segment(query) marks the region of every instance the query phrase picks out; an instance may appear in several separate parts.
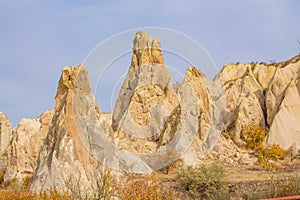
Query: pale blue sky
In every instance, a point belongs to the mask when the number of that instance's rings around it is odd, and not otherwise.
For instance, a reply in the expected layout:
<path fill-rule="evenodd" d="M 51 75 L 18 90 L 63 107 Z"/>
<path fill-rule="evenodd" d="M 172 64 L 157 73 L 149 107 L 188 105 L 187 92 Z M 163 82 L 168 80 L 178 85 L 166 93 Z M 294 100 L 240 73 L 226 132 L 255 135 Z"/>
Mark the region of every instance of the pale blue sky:
<path fill-rule="evenodd" d="M 129 29 L 143 27 L 160 27 L 173 29 L 181 32 L 193 38 L 207 50 L 219 68 L 228 63 L 259 61 L 269 62 L 274 59 L 278 61 L 289 59 L 300 52 L 300 45 L 296 42 L 300 37 L 300 0 L 256 0 L 240 1 L 236 0 L 220 1 L 205 1 L 199 0 L 181 1 L 177 0 L 143 1 L 134 0 L 104 1 L 54 0 L 45 1 L 31 0 L 0 0 L 0 70 L 0 110 L 8 115 L 14 126 L 24 117 L 35 118 L 48 109 L 54 109 L 56 90 L 62 67 L 66 65 L 78 65 L 96 45 L 113 35 Z M 105 111 L 109 111 L 109 106 L 101 104 L 100 108 Z M 108 95 L 110 91 L 102 91 L 103 100 Z M 129 66 L 123 66 L 126 70 Z"/>

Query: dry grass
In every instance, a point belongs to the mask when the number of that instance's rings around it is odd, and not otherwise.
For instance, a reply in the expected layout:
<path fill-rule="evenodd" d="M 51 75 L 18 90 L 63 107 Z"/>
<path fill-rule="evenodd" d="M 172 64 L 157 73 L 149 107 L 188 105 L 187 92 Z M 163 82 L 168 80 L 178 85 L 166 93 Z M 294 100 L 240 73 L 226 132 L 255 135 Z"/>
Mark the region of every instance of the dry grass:
<path fill-rule="evenodd" d="M 148 175 L 146 176 L 139 176 L 135 177 L 131 176 L 122 179 L 117 186 L 118 196 L 120 199 L 129 200 L 162 200 L 175 199 L 175 195 L 170 188 L 166 188 L 162 187 L 161 183 L 155 175 Z"/>
<path fill-rule="evenodd" d="M 113 176 L 110 170 L 107 169 L 101 170 L 95 175 L 95 185 L 88 191 L 81 188 L 80 182 L 80 178 L 74 178 L 74 176 L 69 177 L 65 182 L 66 190 L 63 194 L 57 190 L 53 189 L 50 190 L 41 194 L 33 192 L 27 189 L 28 184 L 30 180 L 30 177 L 26 177 L 22 182 L 14 179 L 3 182 L 0 191 L 0 200 L 7 200 L 14 199 L 19 200 L 23 199 L 30 200 L 48 200 L 52 199 L 63 200 L 81 200 L 85 199 L 102 200 L 122 199 L 123 200 L 161 200 L 176 199 L 171 190 L 162 186 L 158 178 L 154 175 L 129 175 L 121 177 L 117 179 Z"/>
<path fill-rule="evenodd" d="M 294 173 L 295 174 L 283 174 L 271 176 L 268 180 L 266 180 L 262 186 L 260 187 L 264 189 L 263 192 L 257 193 L 253 193 L 249 195 L 248 199 L 253 199 L 272 198 L 276 198 L 290 196 L 299 195 L 300 193 L 300 178 L 298 174 Z"/>

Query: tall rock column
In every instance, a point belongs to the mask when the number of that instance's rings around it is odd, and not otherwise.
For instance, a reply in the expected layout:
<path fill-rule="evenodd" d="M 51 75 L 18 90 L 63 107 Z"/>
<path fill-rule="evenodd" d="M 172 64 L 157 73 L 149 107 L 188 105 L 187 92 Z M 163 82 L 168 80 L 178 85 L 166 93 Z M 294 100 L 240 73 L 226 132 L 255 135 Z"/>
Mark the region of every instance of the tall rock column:
<path fill-rule="evenodd" d="M 172 93 L 172 78 L 167 68 L 165 67 L 159 40 L 153 38 L 145 32 L 137 32 L 133 44 L 133 52 L 131 65 L 125 80 L 122 86 L 119 97 L 116 103 L 113 114 L 113 122 L 112 126 L 115 131 L 119 130 L 138 138 L 158 138 L 160 130 L 162 129 L 167 117 L 169 116 L 178 103 L 176 96 Z"/>

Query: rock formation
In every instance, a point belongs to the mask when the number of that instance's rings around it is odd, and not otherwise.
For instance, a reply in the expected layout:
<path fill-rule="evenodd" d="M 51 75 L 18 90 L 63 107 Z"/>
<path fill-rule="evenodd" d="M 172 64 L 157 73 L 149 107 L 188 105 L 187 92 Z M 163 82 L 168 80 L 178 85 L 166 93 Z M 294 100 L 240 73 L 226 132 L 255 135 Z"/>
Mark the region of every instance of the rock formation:
<path fill-rule="evenodd" d="M 264 90 L 263 85 L 267 85 L 267 83 L 261 84 L 256 78 L 254 73 L 255 69 L 254 69 L 252 64 L 247 64 L 245 65 L 239 64 L 237 65 L 228 65 L 224 67 L 220 73 L 216 76 L 215 80 L 222 80 L 224 88 L 226 95 L 226 115 L 224 128 L 225 132 L 229 132 L 232 139 L 237 145 L 242 145 L 244 137 L 241 133 L 250 123 L 256 124 L 262 127 L 265 127 L 264 109 Z M 256 67 L 262 67 L 260 64 Z"/>
<path fill-rule="evenodd" d="M 266 142 L 270 144 L 274 143 L 279 144 L 282 148 L 287 149 L 291 148 L 294 152 L 294 154 L 300 154 L 300 82 L 298 77 L 296 80 L 292 80 L 285 89 L 284 93 L 282 95 L 282 99 L 279 104 L 276 108 L 277 112 L 274 116 L 269 118 L 272 121 Z M 270 112 L 274 111 L 270 109 Z"/>
<path fill-rule="evenodd" d="M 227 101 L 224 131 L 228 133 L 237 145 L 242 145 L 244 138 L 242 131 L 251 123 L 262 127 L 266 127 L 270 129 L 269 136 L 265 142 L 269 144 L 275 143 L 280 144 L 283 148 L 287 149 L 293 146 L 296 147 L 299 140 L 293 140 L 299 137 L 299 127 L 297 121 L 300 118 L 296 111 L 299 109 L 299 90 L 297 93 L 297 80 L 299 79 L 300 61 L 300 56 L 297 56 L 285 62 L 267 64 L 263 63 L 237 64 L 226 65 L 214 80 L 222 80 L 223 83 Z M 291 116 L 293 120 L 293 125 L 281 120 L 284 119 L 290 119 Z M 287 139 L 281 140 L 283 135 L 291 139 L 288 143 Z M 293 108 L 285 108 L 291 104 Z M 287 96 L 289 100 L 284 100 Z M 290 97 L 293 90 L 294 94 Z M 288 131 L 291 135 L 287 135 Z M 292 87 L 291 90 L 287 88 Z M 284 111 L 279 111 L 283 109 Z"/>
<path fill-rule="evenodd" d="M 92 188 L 94 173 L 98 167 L 104 165 L 114 169 L 126 172 L 149 173 L 162 168 L 182 157 L 194 141 L 196 145 L 193 152 L 198 159 L 204 156 L 215 144 L 221 131 L 220 125 L 215 124 L 215 118 L 222 118 L 220 111 L 223 107 L 218 104 L 222 95 L 215 90 L 209 87 L 208 81 L 202 73 L 195 67 L 188 69 L 183 83 L 178 85 L 172 85 L 171 76 L 164 64 L 159 42 L 144 32 L 138 32 L 134 41 L 132 62 L 122 88 L 113 115 L 100 112 L 90 89 L 87 71 L 83 66 L 64 68 L 58 87 L 55 112 L 47 137 L 41 150 L 34 175 L 30 186 L 41 192 L 54 186 L 60 190 L 64 190 L 64 182 L 71 176 L 80 177 L 81 185 Z M 60 169 L 64 169 L 63 173 L 59 174 Z"/>
<path fill-rule="evenodd" d="M 0 113 L 0 166 L 1 170 L 4 170 L 6 168 L 8 160 L 7 151 L 7 149 L 10 143 L 10 141 L 12 137 L 12 131 L 11 124 L 8 118 L 8 116 L 1 112 Z"/>
<path fill-rule="evenodd" d="M 95 109 L 96 107 L 94 98 L 89 99 L 90 96 L 85 95 L 85 92 L 90 89 L 87 80 L 87 73 L 82 66 L 77 66 L 79 67 L 64 68 L 58 85 L 58 89 L 56 97 L 56 103 L 55 112 L 46 138 L 39 155 L 36 168 L 31 183 L 31 187 L 38 191 L 43 191 L 54 187 L 61 192 L 65 189 L 65 181 L 69 179 L 72 176 L 79 180 L 81 185 L 85 185 L 89 182 L 87 180 L 90 175 L 85 172 L 91 172 L 94 170 L 88 168 L 91 164 L 90 157 L 85 145 L 87 134 L 84 139 L 79 135 L 81 130 L 77 130 L 73 121 L 80 113 L 74 114 L 73 107 L 73 103 L 77 105 L 80 111 L 84 112 L 87 109 Z M 79 106 L 81 102 L 74 102 L 79 99 L 73 99 L 73 95 L 78 95 L 78 98 L 84 100 L 89 101 L 90 104 L 86 104 Z M 86 124 L 87 129 L 90 124 Z M 86 106 L 91 106 L 90 108 Z"/>
<path fill-rule="evenodd" d="M 144 32 L 137 32 L 133 45 L 132 61 L 112 114 L 101 112 L 91 91 L 89 83 L 88 72 L 84 66 L 64 67 L 58 85 L 55 110 L 46 112 L 36 119 L 23 119 L 12 133 L 9 122 L 6 115 L 0 113 L 0 134 L 1 166 L 6 168 L 6 179 L 17 177 L 21 179 L 33 173 L 30 187 L 38 191 L 44 191 L 55 187 L 60 191 L 64 191 L 70 178 L 77 181 L 80 187 L 78 189 L 86 192 L 94 188 L 98 171 L 103 167 L 109 167 L 116 171 L 131 173 L 149 173 L 163 168 L 175 161 L 181 159 L 183 163 L 190 165 L 197 165 L 208 160 L 219 160 L 236 165 L 240 164 L 251 165 L 256 160 L 238 147 L 245 145 L 243 131 L 249 124 L 255 124 L 270 130 L 265 142 L 269 144 L 277 143 L 286 149 L 293 148 L 296 154 L 300 147 L 300 55 L 285 62 L 269 64 L 262 63 L 236 64 L 227 65 L 218 73 L 213 81 L 209 81 L 197 67 L 188 67 L 183 82 L 178 84 L 173 84 L 171 75 L 164 63 L 160 42 Z"/>
<path fill-rule="evenodd" d="M 7 151 L 8 161 L 6 168 L 5 179 L 10 179 L 14 178 L 23 179 L 27 176 L 32 176 L 34 170 L 36 166 L 36 162 L 44 140 L 48 133 L 48 129 L 53 115 L 53 111 L 47 111 L 36 119 L 22 119 L 18 125 L 13 131 L 13 135 L 9 145 L 6 150 Z"/>

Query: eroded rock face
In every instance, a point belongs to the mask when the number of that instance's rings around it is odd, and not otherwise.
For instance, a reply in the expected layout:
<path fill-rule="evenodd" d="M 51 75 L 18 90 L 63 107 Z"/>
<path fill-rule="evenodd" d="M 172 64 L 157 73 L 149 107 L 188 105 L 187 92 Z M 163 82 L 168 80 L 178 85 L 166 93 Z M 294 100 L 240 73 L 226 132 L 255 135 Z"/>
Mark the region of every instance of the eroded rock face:
<path fill-rule="evenodd" d="M 1 170 L 3 170 L 7 167 L 8 161 L 7 153 L 7 149 L 10 143 L 12 136 L 12 131 L 11 124 L 9 120 L 7 115 L 1 112 L 0 113 L 0 166 Z"/>
<path fill-rule="evenodd" d="M 256 124 L 262 127 L 265 127 L 265 123 L 264 112 L 265 109 L 264 104 L 264 89 L 263 85 L 267 85 L 266 80 L 261 78 L 265 82 L 261 84 L 255 77 L 255 72 L 262 68 L 262 65 L 250 64 L 242 65 L 244 64 L 239 64 L 235 65 L 228 65 L 224 67 L 220 73 L 216 76 L 215 81 L 222 80 L 224 88 L 226 95 L 226 116 L 224 128 L 225 132 L 228 132 L 234 142 L 239 145 L 243 144 L 244 137 L 241 132 L 251 123 Z M 265 77 L 265 74 L 260 76 Z"/>
<path fill-rule="evenodd" d="M 267 120 L 268 124 L 272 124 L 273 120 L 278 112 L 281 104 L 286 94 L 286 91 L 291 83 L 296 80 L 300 78 L 300 56 L 297 56 L 288 61 L 284 62 L 278 64 L 277 69 L 272 78 L 266 94 L 266 102 L 267 116 Z"/>
<path fill-rule="evenodd" d="M 226 109 L 227 110 L 224 129 L 238 146 L 243 145 L 244 137 L 242 133 L 245 128 L 250 124 L 255 124 L 263 128 L 267 126 L 270 130 L 269 136 L 266 141 L 269 144 L 276 143 L 286 149 L 297 145 L 292 143 L 288 138 L 293 138 L 294 142 L 298 137 L 299 129 L 297 125 L 287 125 L 282 119 L 290 119 L 296 124 L 299 116 L 294 113 L 292 109 L 286 109 L 287 105 L 293 105 L 294 110 L 297 110 L 299 106 L 295 81 L 299 79 L 300 63 L 300 56 L 297 56 L 287 61 L 269 64 L 261 63 L 226 65 L 214 80 L 222 80 L 226 94 L 227 104 Z M 294 96 L 291 101 L 290 93 L 290 87 L 293 87 Z M 289 101 L 292 103 L 285 103 Z"/>
<path fill-rule="evenodd" d="M 211 150 L 218 140 L 219 136 L 222 131 L 222 127 L 225 113 L 224 112 L 225 103 L 224 94 L 221 87 L 219 88 L 208 81 L 204 74 L 202 74 L 200 70 L 195 67 L 188 68 L 184 79 L 184 83 L 188 84 L 192 87 L 195 94 L 197 105 L 197 111 L 195 107 L 194 111 L 198 116 L 198 129 L 196 135 L 192 144 L 188 151 L 183 154 L 182 158 L 184 162 L 190 165 L 197 165 L 200 161 L 200 159 L 204 158 L 209 151 Z"/>
<path fill-rule="evenodd" d="M 14 178 L 23 179 L 27 176 L 31 176 L 36 166 L 36 162 L 43 143 L 48 133 L 49 124 L 51 123 L 52 118 L 54 111 L 47 111 L 36 119 L 22 119 L 18 125 L 14 130 L 12 139 L 10 144 L 7 150 L 8 160 L 8 164 L 5 175 L 5 180 Z"/>
<path fill-rule="evenodd" d="M 38 191 L 43 191 L 55 187 L 57 190 L 62 191 L 66 188 L 65 181 L 72 177 L 80 182 L 81 185 L 89 187 L 89 183 L 88 178 L 90 178 L 90 174 L 87 174 L 88 171 L 92 172 L 92 169 L 88 170 L 87 168 L 91 166 L 90 158 L 85 145 L 82 144 L 83 140 L 81 139 L 73 122 L 73 118 L 76 117 L 73 113 L 73 103 L 85 110 L 85 105 L 80 105 L 73 101 L 73 94 L 81 90 L 84 92 L 90 90 L 89 85 L 86 81 L 87 80 L 87 71 L 81 66 L 68 68 L 64 67 L 61 78 L 60 77 L 56 99 L 56 103 L 55 112 L 45 141 L 41 149 L 34 174 L 31 183 L 31 187 Z M 82 95 L 81 98 L 89 98 Z M 95 100 L 91 99 L 93 104 Z M 95 110 L 95 106 L 91 109 Z M 77 91 L 76 88 L 80 88 Z"/>
<path fill-rule="evenodd" d="M 217 104 L 221 96 L 215 88 L 208 86 L 208 81 L 200 71 L 194 67 L 188 69 L 183 83 L 176 86 L 172 84 L 171 75 L 164 65 L 159 41 L 143 32 L 138 32 L 134 41 L 132 62 L 120 93 L 113 115 L 100 112 L 90 89 L 87 71 L 83 66 L 64 68 L 59 84 L 56 99 L 55 113 L 46 138 L 38 159 L 37 166 L 30 186 L 39 191 L 47 190 L 54 186 L 63 192 L 65 188 L 65 180 L 71 176 L 80 178 L 80 185 L 85 186 L 84 190 L 91 188 L 95 182 L 93 178 L 96 170 L 99 166 L 105 165 L 113 169 L 131 173 L 150 173 L 166 166 L 181 157 L 187 151 L 194 141 L 198 141 L 191 152 L 196 155 L 196 160 L 204 156 L 213 146 L 217 141 L 218 137 L 221 132 L 220 125 L 215 124 L 216 118 L 221 117 L 219 110 L 223 107 Z M 56 172 L 63 170 L 61 174 Z"/>
<path fill-rule="evenodd" d="M 190 136 L 186 134 L 190 141 L 180 145 L 185 146 L 180 155 L 187 150 L 194 138 L 197 138 L 193 150 L 196 160 L 202 157 L 210 150 L 217 139 L 221 131 L 221 127 L 215 127 L 215 117 L 220 113 L 221 105 L 218 109 L 212 99 L 209 89 L 209 82 L 205 76 L 195 67 L 188 68 L 183 84 L 173 85 L 170 73 L 164 65 L 159 42 L 144 32 L 138 32 L 134 41 L 132 62 L 125 81 L 120 92 L 120 95 L 115 107 L 113 115 L 113 127 L 115 131 L 114 139 L 123 141 L 117 143 L 121 148 L 132 152 L 143 153 L 152 153 L 159 152 L 159 149 L 167 147 L 169 143 L 175 145 L 176 137 L 180 138 L 180 132 L 186 129 L 193 132 Z M 187 122 L 183 118 L 189 118 L 186 110 L 191 110 L 192 114 L 196 118 Z M 185 104 L 183 99 L 194 99 L 193 103 Z M 172 154 L 175 158 L 179 156 L 177 151 L 168 154 Z M 181 142 L 178 139 L 176 146 Z"/>
<path fill-rule="evenodd" d="M 153 39 L 151 36 L 144 32 L 137 32 L 133 45 L 133 53 L 131 65 L 125 80 L 121 89 L 120 94 L 115 106 L 113 114 L 113 127 L 115 131 L 118 129 L 125 129 L 125 131 L 134 131 L 130 125 L 132 119 L 144 127 L 149 126 L 151 116 L 149 116 L 149 108 L 154 104 L 159 102 L 163 104 L 171 104 L 166 106 L 170 106 L 169 113 L 176 104 L 179 104 L 172 94 L 172 79 L 171 75 L 165 66 L 161 50 L 160 43 L 157 39 Z M 142 137 L 149 132 L 148 128 L 147 130 L 139 130 Z M 159 108 L 152 112 L 160 112 Z M 157 130 L 153 130 L 151 134 L 155 134 Z M 162 125 L 158 120 L 158 127 Z M 125 124 L 121 128 L 120 124 Z M 126 120 L 126 124 L 122 122 Z M 156 124 L 152 124 L 152 126 L 156 126 Z M 155 118 L 151 119 L 155 121 Z"/>
<path fill-rule="evenodd" d="M 177 95 L 173 88 L 171 74 L 165 66 L 161 51 L 160 42 L 144 32 L 137 32 L 136 36 L 133 43 L 133 53 L 131 65 L 125 80 L 122 86 L 119 97 L 116 103 L 112 117 L 113 121 L 112 127 L 116 133 L 113 137 L 118 140 L 120 136 L 122 143 L 117 142 L 120 146 L 123 149 L 138 153 L 153 152 L 157 150 L 159 143 L 155 142 L 163 135 L 162 131 L 170 115 L 179 104 Z"/>
<path fill-rule="evenodd" d="M 285 149 L 293 148 L 295 154 L 300 154 L 300 79 L 296 80 L 291 82 L 285 91 L 283 97 L 284 97 L 278 109 L 279 110 L 276 114 L 273 120 L 272 125 L 270 128 L 268 137 L 266 141 L 269 145 L 274 143 L 278 144 Z"/>

